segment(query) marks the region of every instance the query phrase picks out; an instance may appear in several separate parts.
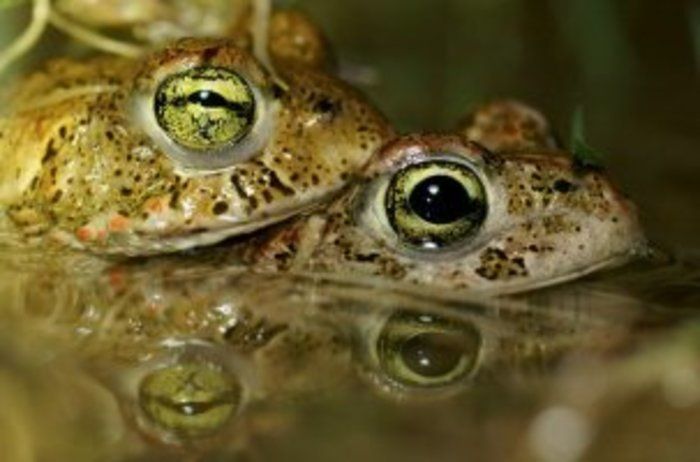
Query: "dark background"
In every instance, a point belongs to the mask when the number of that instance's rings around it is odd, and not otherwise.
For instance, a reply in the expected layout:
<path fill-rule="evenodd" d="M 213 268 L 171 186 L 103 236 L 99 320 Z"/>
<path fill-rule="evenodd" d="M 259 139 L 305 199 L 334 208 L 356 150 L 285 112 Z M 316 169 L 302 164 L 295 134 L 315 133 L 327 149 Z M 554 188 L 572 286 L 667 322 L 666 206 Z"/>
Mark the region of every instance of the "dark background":
<path fill-rule="evenodd" d="M 700 246 L 700 216 L 697 211 L 700 193 L 700 2 L 681 0 L 300 0 L 281 2 L 303 8 L 326 28 L 346 73 L 376 73 L 377 81 L 364 89 L 403 131 L 449 130 L 475 102 L 494 97 L 516 97 L 535 105 L 548 113 L 564 139 L 568 140 L 572 114 L 579 105 L 585 109 L 589 144 L 605 153 L 611 174 L 638 203 L 651 238 L 669 247 L 686 250 Z"/>

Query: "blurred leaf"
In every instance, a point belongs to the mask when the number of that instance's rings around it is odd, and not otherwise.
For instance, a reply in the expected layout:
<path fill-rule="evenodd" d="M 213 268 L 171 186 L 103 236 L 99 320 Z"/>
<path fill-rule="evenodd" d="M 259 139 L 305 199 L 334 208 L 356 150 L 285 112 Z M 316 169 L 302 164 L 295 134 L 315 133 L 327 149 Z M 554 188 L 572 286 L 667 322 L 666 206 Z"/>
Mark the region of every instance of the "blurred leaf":
<path fill-rule="evenodd" d="M 585 135 L 585 120 L 583 107 L 579 106 L 575 111 L 572 122 L 571 145 L 571 150 L 575 161 L 580 167 L 585 168 L 601 169 L 605 166 L 603 161 L 605 156 L 602 152 L 593 148 L 587 143 Z"/>
<path fill-rule="evenodd" d="M 302 2 L 299 0 L 274 0 L 274 6 L 278 8 L 293 8 L 300 7 Z"/>
<path fill-rule="evenodd" d="M 0 10 L 9 8 L 21 5 L 28 2 L 28 0 L 0 0 Z"/>

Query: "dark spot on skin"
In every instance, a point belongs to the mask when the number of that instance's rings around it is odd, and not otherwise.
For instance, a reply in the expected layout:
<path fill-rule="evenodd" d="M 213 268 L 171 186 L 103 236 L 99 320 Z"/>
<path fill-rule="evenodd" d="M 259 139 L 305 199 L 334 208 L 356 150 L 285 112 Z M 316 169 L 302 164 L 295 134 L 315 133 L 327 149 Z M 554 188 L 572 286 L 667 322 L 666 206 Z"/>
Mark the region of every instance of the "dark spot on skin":
<path fill-rule="evenodd" d="M 270 178 L 270 186 L 280 191 L 285 196 L 293 196 L 295 193 L 294 189 L 293 189 L 281 182 L 281 181 L 275 172 L 271 171 L 269 176 Z"/>
<path fill-rule="evenodd" d="M 203 61 L 207 62 L 210 61 L 218 54 L 219 50 L 217 47 L 212 47 L 205 49 L 202 53 L 202 57 Z"/>
<path fill-rule="evenodd" d="M 244 198 L 248 196 L 247 195 L 239 179 L 237 174 L 233 174 L 230 178 L 232 184 L 239 196 Z"/>
<path fill-rule="evenodd" d="M 176 210 L 178 207 L 178 205 L 180 197 L 180 190 L 175 190 L 172 194 L 169 203 L 170 208 Z"/>
<path fill-rule="evenodd" d="M 366 262 L 373 263 L 377 261 L 380 257 L 380 254 L 376 253 L 371 253 L 373 254 L 356 254 L 355 256 L 355 260 L 359 262 Z"/>
<path fill-rule="evenodd" d="M 503 250 L 496 248 L 492 248 L 488 250 L 497 258 L 502 260 L 506 260 L 507 259 L 507 255 Z"/>
<path fill-rule="evenodd" d="M 554 190 L 558 192 L 563 194 L 571 192 L 575 190 L 577 188 L 571 183 L 563 179 L 558 179 L 553 185 Z"/>
<path fill-rule="evenodd" d="M 284 89 L 280 86 L 276 84 L 272 86 L 272 92 L 273 98 L 278 99 L 282 98 L 285 94 L 285 93 Z"/>
<path fill-rule="evenodd" d="M 51 200 L 53 203 L 57 203 L 61 198 L 63 195 L 63 191 L 61 190 L 57 190 Z"/>
<path fill-rule="evenodd" d="M 55 148 L 53 139 L 48 144 L 46 148 L 45 153 L 42 159 L 42 164 L 44 164 L 48 162 L 58 154 L 58 152 Z"/>
<path fill-rule="evenodd" d="M 106 138 L 110 141 L 113 141 L 114 139 L 114 135 L 112 131 L 108 130 L 105 134 Z"/>
<path fill-rule="evenodd" d="M 133 191 L 131 188 L 122 187 L 120 191 L 121 195 L 125 197 L 128 197 L 132 195 Z"/>
<path fill-rule="evenodd" d="M 473 141 L 468 142 L 469 147 L 477 151 L 481 154 L 484 161 L 489 167 L 496 169 L 502 167 L 506 161 L 502 157 L 492 152 L 484 146 L 478 143 Z"/>
<path fill-rule="evenodd" d="M 214 205 L 212 210 L 215 215 L 221 215 L 227 212 L 229 208 L 228 204 L 227 203 L 222 201 L 217 201 Z"/>
<path fill-rule="evenodd" d="M 269 190 L 265 189 L 262 192 L 265 202 L 269 204 L 272 203 L 273 199 L 273 197 Z"/>
<path fill-rule="evenodd" d="M 525 264 L 524 258 L 520 257 L 509 258 L 507 254 L 502 250 L 498 248 L 488 248 L 480 256 L 481 262 L 481 266 L 475 270 L 476 274 L 487 280 L 501 280 L 521 276 L 523 277 L 528 275 L 528 271 Z"/>
<path fill-rule="evenodd" d="M 332 118 L 336 117 L 341 110 L 340 103 L 334 101 L 325 97 L 318 100 L 315 104 L 313 108 L 314 112 L 320 113 L 328 116 Z"/>

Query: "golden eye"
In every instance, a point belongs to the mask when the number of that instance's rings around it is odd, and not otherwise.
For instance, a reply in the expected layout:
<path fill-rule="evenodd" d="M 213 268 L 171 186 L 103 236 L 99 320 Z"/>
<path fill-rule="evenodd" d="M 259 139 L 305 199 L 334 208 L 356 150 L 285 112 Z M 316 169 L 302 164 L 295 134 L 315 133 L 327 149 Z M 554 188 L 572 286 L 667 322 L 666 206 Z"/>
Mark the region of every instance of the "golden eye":
<path fill-rule="evenodd" d="M 391 380 L 404 386 L 430 388 L 450 385 L 470 375 L 476 366 L 481 346 L 481 337 L 477 329 L 471 324 L 430 314 L 407 311 L 398 311 L 386 322 L 376 342 L 376 356 L 383 374 Z"/>
<path fill-rule="evenodd" d="M 198 67 L 170 76 L 158 88 L 155 96 L 154 107 L 157 122 L 170 138 L 179 145 L 195 151 L 206 151 L 219 150 L 238 142 L 249 134 L 255 122 L 256 110 L 256 98 L 250 86 L 242 76 L 230 70 L 212 67 Z"/>
<path fill-rule="evenodd" d="M 221 368 L 206 362 L 186 362 L 155 370 L 144 378 L 139 388 L 139 405 L 150 421 L 161 429 L 181 437 L 197 437 L 206 436 L 218 431 L 237 413 L 241 400 L 241 386 Z"/>
<path fill-rule="evenodd" d="M 486 194 L 482 183 L 473 170 L 464 164 L 447 160 L 436 160 L 410 165 L 397 172 L 391 180 L 386 191 L 384 207 L 389 224 L 402 242 L 411 246 L 426 249 L 439 249 L 456 244 L 473 235 L 484 222 L 487 212 Z"/>

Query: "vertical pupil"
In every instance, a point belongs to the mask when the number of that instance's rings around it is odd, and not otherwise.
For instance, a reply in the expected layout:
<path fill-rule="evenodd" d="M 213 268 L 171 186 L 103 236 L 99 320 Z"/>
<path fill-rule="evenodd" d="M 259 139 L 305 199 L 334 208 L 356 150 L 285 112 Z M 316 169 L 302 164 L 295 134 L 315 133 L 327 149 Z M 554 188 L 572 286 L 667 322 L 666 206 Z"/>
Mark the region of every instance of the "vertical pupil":
<path fill-rule="evenodd" d="M 411 192 L 408 201 L 411 210 L 424 220 L 434 224 L 448 224 L 469 217 L 479 205 L 471 198 L 469 193 L 461 183 L 450 176 L 444 175 L 437 175 L 428 178 L 417 184 Z"/>

